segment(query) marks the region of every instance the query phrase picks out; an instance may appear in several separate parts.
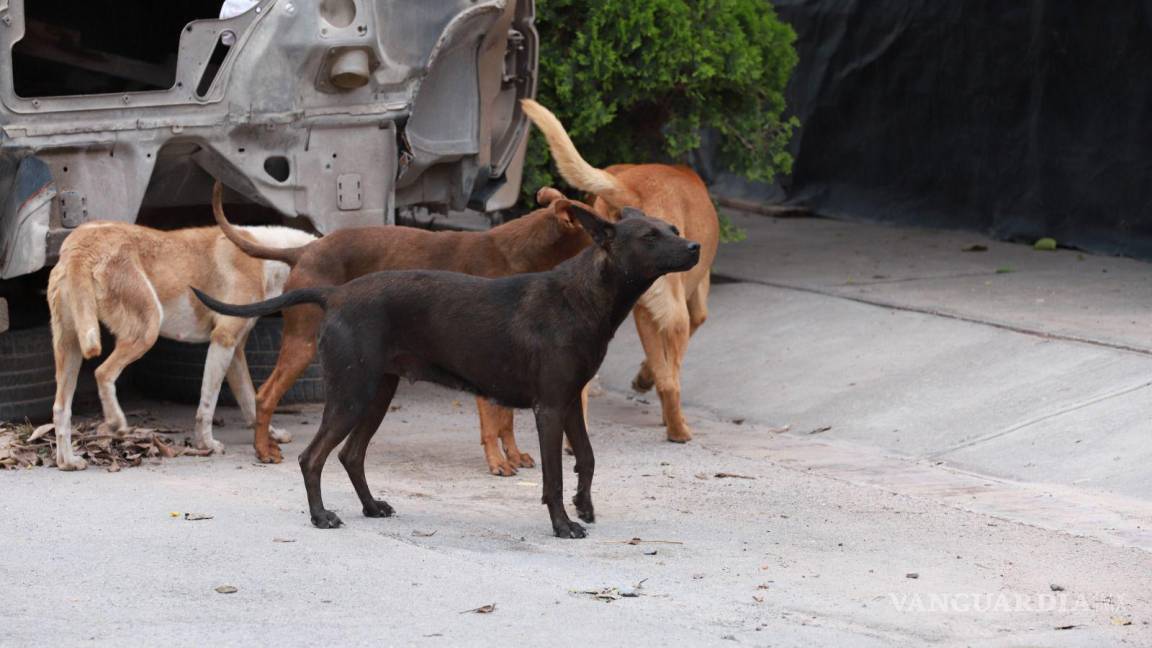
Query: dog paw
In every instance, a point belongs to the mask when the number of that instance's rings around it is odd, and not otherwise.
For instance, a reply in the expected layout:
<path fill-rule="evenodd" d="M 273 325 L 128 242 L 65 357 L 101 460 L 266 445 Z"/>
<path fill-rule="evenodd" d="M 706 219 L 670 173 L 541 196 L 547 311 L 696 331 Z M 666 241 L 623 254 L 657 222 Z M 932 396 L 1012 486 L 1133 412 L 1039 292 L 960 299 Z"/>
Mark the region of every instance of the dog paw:
<path fill-rule="evenodd" d="M 202 450 L 209 450 L 214 454 L 225 454 L 225 445 L 221 442 L 213 438 L 209 438 L 205 440 L 200 440 L 196 442 L 196 447 Z"/>
<path fill-rule="evenodd" d="M 531 468 L 535 466 L 535 461 L 529 454 L 525 453 L 520 453 L 516 459 L 515 465 L 522 468 Z"/>
<path fill-rule="evenodd" d="M 651 390 L 654 385 L 654 381 L 645 363 L 640 369 L 634 378 L 631 386 L 633 390 L 639 393 L 645 393 Z"/>
<path fill-rule="evenodd" d="M 271 426 L 269 428 L 269 433 L 272 439 L 279 443 L 288 443 L 292 442 L 293 438 L 292 432 Z"/>
<path fill-rule="evenodd" d="M 513 476 L 517 474 L 517 470 L 509 461 L 500 461 L 502 462 L 492 463 L 489 465 L 490 473 L 495 476 L 508 477 Z"/>
<path fill-rule="evenodd" d="M 88 466 L 87 461 L 76 457 L 62 461 L 58 459 L 57 464 L 58 469 L 62 471 L 76 471 L 85 470 Z"/>
<path fill-rule="evenodd" d="M 593 506 L 589 503 L 586 507 L 579 504 L 576 504 L 577 513 L 579 518 L 586 523 L 595 523 L 596 520 Z"/>
<path fill-rule="evenodd" d="M 587 534 L 583 526 L 575 522 L 567 521 L 558 525 L 554 525 L 554 533 L 557 538 L 578 539 L 585 538 Z"/>
<path fill-rule="evenodd" d="M 274 444 L 270 444 L 264 448 L 257 446 L 255 448 L 257 457 L 260 462 L 268 464 L 276 464 L 281 463 L 283 459 L 281 451 L 278 445 Z"/>
<path fill-rule="evenodd" d="M 312 515 L 311 519 L 314 526 L 320 529 L 334 529 L 343 526 L 343 522 L 334 512 L 325 510 L 318 515 Z"/>
<path fill-rule="evenodd" d="M 686 428 L 685 429 L 677 430 L 669 429 L 667 432 L 667 439 L 669 442 L 682 444 L 690 441 L 693 437 L 691 431 Z"/>
<path fill-rule="evenodd" d="M 394 514 L 394 510 L 385 500 L 375 500 L 371 506 L 365 506 L 363 509 L 364 516 L 368 517 L 377 518 L 390 517 Z"/>
<path fill-rule="evenodd" d="M 99 424 L 96 429 L 96 433 L 99 435 L 108 435 L 115 436 L 128 431 L 130 429 L 126 422 L 110 422 L 106 421 Z"/>

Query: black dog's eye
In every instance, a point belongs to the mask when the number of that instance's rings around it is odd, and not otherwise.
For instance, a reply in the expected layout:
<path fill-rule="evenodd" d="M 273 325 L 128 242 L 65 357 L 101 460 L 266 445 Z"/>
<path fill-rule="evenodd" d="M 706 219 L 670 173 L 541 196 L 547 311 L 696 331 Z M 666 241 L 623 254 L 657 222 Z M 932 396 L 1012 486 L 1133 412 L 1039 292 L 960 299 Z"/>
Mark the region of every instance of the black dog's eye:
<path fill-rule="evenodd" d="M 679 229 L 675 226 L 671 226 L 671 230 L 673 234 L 678 236 L 681 234 L 680 233 Z"/>

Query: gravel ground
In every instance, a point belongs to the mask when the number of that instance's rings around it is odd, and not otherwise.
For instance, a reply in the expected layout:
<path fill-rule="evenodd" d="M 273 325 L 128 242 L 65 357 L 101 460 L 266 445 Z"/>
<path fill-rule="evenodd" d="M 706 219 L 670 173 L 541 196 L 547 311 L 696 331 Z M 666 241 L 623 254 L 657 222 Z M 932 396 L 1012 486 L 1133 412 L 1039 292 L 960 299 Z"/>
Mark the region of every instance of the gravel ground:
<path fill-rule="evenodd" d="M 719 421 L 702 410 L 689 411 L 698 438 L 684 447 L 663 442 L 658 405 L 611 392 L 592 401 L 592 435 L 598 458 L 594 493 L 599 521 L 584 540 L 553 539 L 541 496 L 538 468 L 504 479 L 486 474 L 471 399 L 428 386 L 404 385 L 368 456 L 368 482 L 398 510 L 391 519 L 366 519 L 334 454 L 325 474 L 325 499 L 346 521 L 345 529 L 322 531 L 310 527 L 296 457 L 319 422 L 319 408 L 305 407 L 277 419 L 298 435 L 280 466 L 256 465 L 235 409 L 220 409 L 218 435 L 229 447 L 226 455 L 207 458 L 183 457 L 112 474 L 98 468 L 72 474 L 41 468 L 0 473 L 0 508 L 7 516 L 0 573 L 0 645 L 310 645 L 318 643 L 360 645 L 626 645 L 887 646 L 891 645 L 1048 646 L 1152 645 L 1152 556 L 1145 551 L 966 511 L 927 495 L 907 495 L 773 458 L 772 447 L 788 438 L 763 427 Z M 172 425 L 190 426 L 193 408 L 136 403 Z M 527 415 L 518 415 L 523 448 L 536 455 L 535 435 Z M 582 592 L 614 588 L 639 595 L 605 602 Z M 205 513 L 213 518 L 190 522 L 171 513 Z M 567 493 L 575 487 L 570 458 L 565 459 Z M 223 584 L 237 588 L 235 594 L 216 593 Z M 493 603 L 491 613 L 467 612 Z M 667 542 L 626 544 L 632 538 Z"/>

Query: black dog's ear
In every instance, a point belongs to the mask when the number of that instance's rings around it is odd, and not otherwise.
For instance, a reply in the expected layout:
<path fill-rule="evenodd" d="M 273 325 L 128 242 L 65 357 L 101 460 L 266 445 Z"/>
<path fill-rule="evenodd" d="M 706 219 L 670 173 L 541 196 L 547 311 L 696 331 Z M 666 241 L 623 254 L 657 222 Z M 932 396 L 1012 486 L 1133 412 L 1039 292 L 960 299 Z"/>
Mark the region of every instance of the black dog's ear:
<path fill-rule="evenodd" d="M 575 218 L 580 225 L 589 235 L 597 245 L 604 246 L 614 239 L 616 229 L 614 224 L 602 218 L 593 212 L 573 203 L 567 206 L 569 214 Z"/>
<path fill-rule="evenodd" d="M 620 220 L 623 220 L 631 218 L 642 218 L 647 217 L 645 213 L 638 209 L 630 207 L 625 207 L 620 210 Z"/>

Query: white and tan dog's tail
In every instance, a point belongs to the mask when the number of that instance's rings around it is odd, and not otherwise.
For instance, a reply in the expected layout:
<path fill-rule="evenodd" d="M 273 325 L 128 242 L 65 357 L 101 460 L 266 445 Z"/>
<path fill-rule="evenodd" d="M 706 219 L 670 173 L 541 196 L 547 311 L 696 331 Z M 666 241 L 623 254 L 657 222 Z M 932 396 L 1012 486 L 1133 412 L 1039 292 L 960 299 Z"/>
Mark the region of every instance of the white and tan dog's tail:
<path fill-rule="evenodd" d="M 562 124 L 552 112 L 532 99 L 521 99 L 521 105 L 525 113 L 543 134 L 548 142 L 552 156 L 563 179 L 574 188 L 597 195 L 616 208 L 629 207 L 639 207 L 639 197 L 615 176 L 602 169 L 595 168 L 582 158 Z"/>
<path fill-rule="evenodd" d="M 100 355 L 102 351 L 100 330 L 96 297 L 96 287 L 90 273 L 74 267 L 66 257 L 51 272 L 48 287 L 48 299 L 50 307 L 53 338 L 58 345 L 64 335 L 75 335 L 84 358 L 89 359 Z"/>

